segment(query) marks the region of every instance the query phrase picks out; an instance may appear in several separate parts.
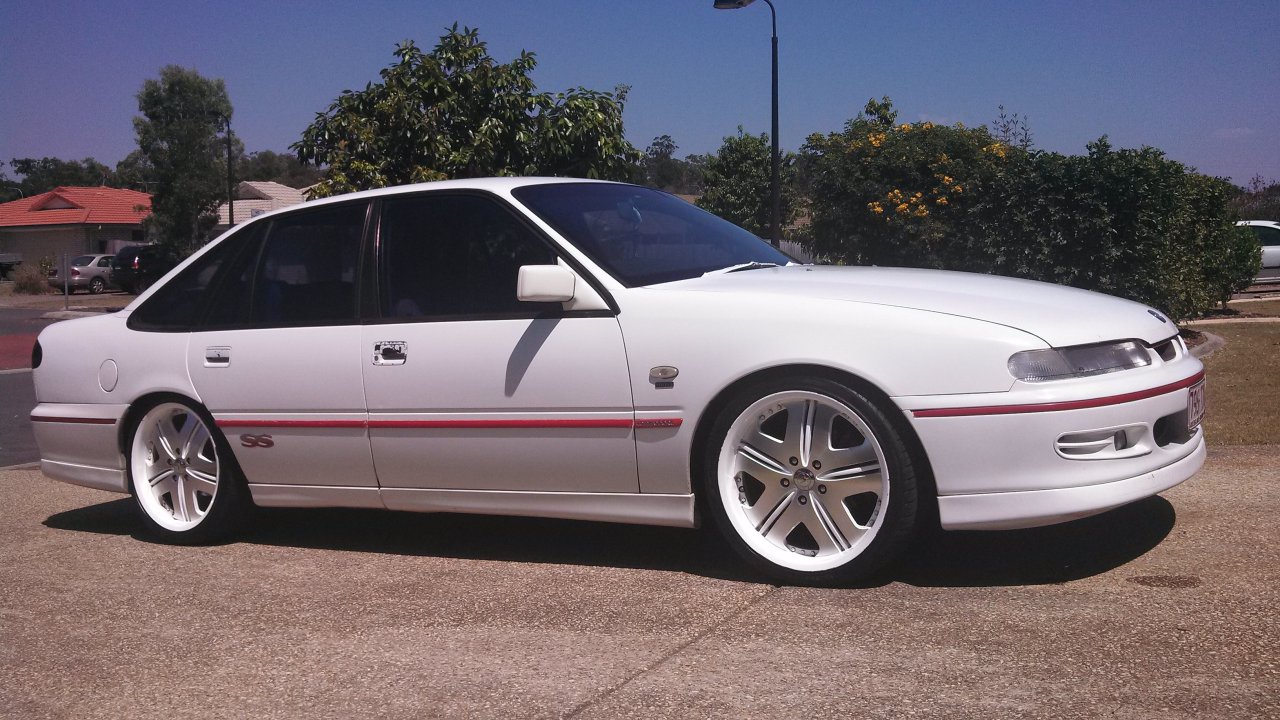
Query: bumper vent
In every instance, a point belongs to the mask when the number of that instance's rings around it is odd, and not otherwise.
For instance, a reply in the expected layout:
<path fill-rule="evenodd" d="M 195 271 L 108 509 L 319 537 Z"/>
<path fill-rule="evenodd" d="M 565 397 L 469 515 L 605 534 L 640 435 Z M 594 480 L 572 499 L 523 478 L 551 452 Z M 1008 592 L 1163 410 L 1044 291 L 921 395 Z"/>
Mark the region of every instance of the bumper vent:
<path fill-rule="evenodd" d="M 1068 459 L 1083 460 L 1098 460 L 1128 458 L 1142 456 L 1151 452 L 1150 435 L 1147 425 L 1135 425 L 1062 434 L 1055 443 L 1055 450 L 1061 456 Z"/>

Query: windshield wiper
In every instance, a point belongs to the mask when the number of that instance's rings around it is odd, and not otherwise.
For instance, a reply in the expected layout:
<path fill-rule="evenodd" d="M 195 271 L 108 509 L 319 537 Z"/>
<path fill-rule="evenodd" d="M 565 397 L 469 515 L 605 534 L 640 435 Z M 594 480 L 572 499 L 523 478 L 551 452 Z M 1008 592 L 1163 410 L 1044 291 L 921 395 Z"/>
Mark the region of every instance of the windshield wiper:
<path fill-rule="evenodd" d="M 708 271 L 702 275 L 724 274 L 764 268 L 781 267 L 777 263 L 756 261 L 743 263 L 716 270 Z"/>

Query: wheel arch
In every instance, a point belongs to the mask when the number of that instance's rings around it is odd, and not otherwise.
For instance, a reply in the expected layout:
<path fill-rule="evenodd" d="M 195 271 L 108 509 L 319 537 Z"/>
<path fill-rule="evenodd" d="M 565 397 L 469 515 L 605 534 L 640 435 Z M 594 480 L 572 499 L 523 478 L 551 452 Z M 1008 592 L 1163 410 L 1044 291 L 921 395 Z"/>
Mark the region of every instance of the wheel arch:
<path fill-rule="evenodd" d="M 204 405 L 197 399 L 181 393 L 172 391 L 153 391 L 140 396 L 131 403 L 118 424 L 117 437 L 117 444 L 120 451 L 127 459 L 132 430 L 146 412 L 152 408 L 164 402 L 175 401 L 190 405 L 206 415 L 212 422 L 212 415 Z M 216 422 L 212 425 L 216 430 Z"/>
<path fill-rule="evenodd" d="M 930 462 L 922 443 L 909 422 L 887 393 L 871 382 L 856 374 L 829 366 L 813 364 L 791 364 L 761 369 L 741 377 L 721 389 L 703 409 L 696 423 L 690 449 L 690 486 L 697 499 L 700 511 L 706 512 L 702 505 L 706 500 L 700 481 L 705 472 L 706 444 L 717 418 L 730 401 L 745 388 L 762 381 L 801 375 L 824 378 L 847 385 L 878 404 L 901 437 L 910 453 L 918 484 L 919 504 L 922 515 L 917 522 L 927 527 L 938 527 L 937 490 Z"/>

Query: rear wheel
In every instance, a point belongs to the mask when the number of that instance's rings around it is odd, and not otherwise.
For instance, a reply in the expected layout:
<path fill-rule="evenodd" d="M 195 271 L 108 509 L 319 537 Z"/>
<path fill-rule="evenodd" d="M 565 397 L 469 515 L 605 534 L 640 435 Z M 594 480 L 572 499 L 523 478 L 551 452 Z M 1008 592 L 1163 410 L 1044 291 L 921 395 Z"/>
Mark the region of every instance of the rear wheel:
<path fill-rule="evenodd" d="M 770 380 L 743 391 L 722 411 L 713 428 L 705 462 L 707 472 L 705 491 L 711 516 L 728 541 L 748 562 L 772 577 L 791 583 L 823 584 L 851 583 L 874 572 L 901 550 L 913 532 L 917 507 L 916 484 L 910 456 L 897 431 L 877 404 L 851 387 L 821 377 Z"/>
<path fill-rule="evenodd" d="M 245 512 L 246 499 L 244 487 L 229 448 L 209 416 L 193 406 L 177 399 L 158 403 L 147 410 L 133 428 L 129 445 L 128 470 L 131 491 L 144 522 L 152 533 L 165 541 L 181 544 L 197 544 L 217 540 L 233 530 Z"/>
<path fill-rule="evenodd" d="M 106 283 L 101 277 L 96 277 L 91 279 L 89 287 L 90 294 L 101 294 L 105 289 Z"/>

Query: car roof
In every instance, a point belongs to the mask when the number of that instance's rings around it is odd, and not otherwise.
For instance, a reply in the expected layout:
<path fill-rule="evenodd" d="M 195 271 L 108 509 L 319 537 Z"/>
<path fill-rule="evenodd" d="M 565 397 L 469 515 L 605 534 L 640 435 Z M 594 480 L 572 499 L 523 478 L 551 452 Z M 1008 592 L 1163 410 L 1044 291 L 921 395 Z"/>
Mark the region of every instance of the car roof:
<path fill-rule="evenodd" d="M 284 213 L 336 203 L 369 198 L 406 194 L 423 191 L 454 190 L 476 190 L 500 193 L 508 193 L 517 188 L 536 185 L 589 183 L 610 184 L 624 184 L 610 181 L 567 177 L 488 177 L 437 181 L 387 187 L 349 193 L 308 201 L 300 205 L 292 205 L 259 215 L 246 222 L 238 224 L 236 228 Z"/>

